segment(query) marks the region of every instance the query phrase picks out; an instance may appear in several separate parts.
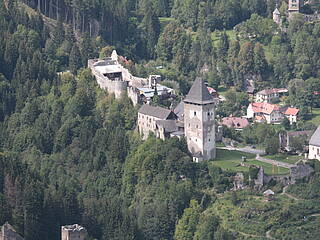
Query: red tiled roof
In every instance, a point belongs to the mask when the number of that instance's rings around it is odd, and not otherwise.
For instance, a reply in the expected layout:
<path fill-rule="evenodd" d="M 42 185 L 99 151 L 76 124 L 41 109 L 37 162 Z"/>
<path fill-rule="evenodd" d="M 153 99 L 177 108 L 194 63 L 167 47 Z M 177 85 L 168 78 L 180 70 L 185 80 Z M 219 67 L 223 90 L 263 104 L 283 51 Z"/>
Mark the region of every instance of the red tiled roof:
<path fill-rule="evenodd" d="M 231 128 L 234 128 L 241 129 L 249 125 L 249 123 L 247 119 L 246 118 L 236 117 L 226 117 L 222 119 L 222 124 L 227 126 Z"/>
<path fill-rule="evenodd" d="M 218 92 L 214 89 L 215 88 L 210 87 L 207 87 L 208 90 L 210 94 Z"/>
<path fill-rule="evenodd" d="M 292 115 L 296 116 L 298 114 L 299 110 L 300 109 L 294 108 L 289 107 L 289 109 L 288 107 L 284 113 L 286 115 Z"/>
<path fill-rule="evenodd" d="M 274 111 L 280 110 L 279 109 L 278 105 L 274 104 L 264 103 L 265 102 L 259 103 L 258 103 L 254 102 L 256 103 L 251 103 L 253 111 L 256 113 L 261 113 L 270 114 Z"/>

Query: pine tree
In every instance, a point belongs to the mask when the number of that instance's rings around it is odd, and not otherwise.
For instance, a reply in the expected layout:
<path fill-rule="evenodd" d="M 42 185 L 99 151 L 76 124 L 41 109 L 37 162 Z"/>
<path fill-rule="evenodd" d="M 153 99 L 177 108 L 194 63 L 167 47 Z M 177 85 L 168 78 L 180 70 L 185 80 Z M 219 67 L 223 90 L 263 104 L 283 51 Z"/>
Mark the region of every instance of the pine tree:
<path fill-rule="evenodd" d="M 74 74 L 76 73 L 78 69 L 82 66 L 81 61 L 81 55 L 78 46 L 75 44 L 74 44 L 71 50 L 69 58 L 69 70 Z"/>

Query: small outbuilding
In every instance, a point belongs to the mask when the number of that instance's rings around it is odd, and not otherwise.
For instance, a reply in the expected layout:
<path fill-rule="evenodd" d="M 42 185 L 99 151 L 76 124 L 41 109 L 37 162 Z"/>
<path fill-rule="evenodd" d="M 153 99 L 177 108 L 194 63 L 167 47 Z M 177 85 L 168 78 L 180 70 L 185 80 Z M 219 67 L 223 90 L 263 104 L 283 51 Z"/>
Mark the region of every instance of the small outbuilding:
<path fill-rule="evenodd" d="M 267 189 L 269 190 L 266 190 L 263 194 L 265 198 L 266 201 L 270 201 L 274 200 L 274 196 L 275 194 L 271 189 Z"/>

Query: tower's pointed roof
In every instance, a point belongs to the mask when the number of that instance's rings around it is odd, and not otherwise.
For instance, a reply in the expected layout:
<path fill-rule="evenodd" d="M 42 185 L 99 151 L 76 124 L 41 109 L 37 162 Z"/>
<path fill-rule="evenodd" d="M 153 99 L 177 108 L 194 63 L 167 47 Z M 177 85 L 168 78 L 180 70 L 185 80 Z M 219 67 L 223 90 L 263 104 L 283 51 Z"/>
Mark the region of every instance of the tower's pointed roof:
<path fill-rule="evenodd" d="M 273 13 L 273 14 L 280 15 L 281 14 L 279 10 L 277 9 L 279 8 L 276 8 Z"/>
<path fill-rule="evenodd" d="M 213 103 L 214 101 L 207 88 L 202 78 L 198 77 L 193 84 L 188 94 L 184 100 L 184 102 L 200 104 L 204 104 Z"/>

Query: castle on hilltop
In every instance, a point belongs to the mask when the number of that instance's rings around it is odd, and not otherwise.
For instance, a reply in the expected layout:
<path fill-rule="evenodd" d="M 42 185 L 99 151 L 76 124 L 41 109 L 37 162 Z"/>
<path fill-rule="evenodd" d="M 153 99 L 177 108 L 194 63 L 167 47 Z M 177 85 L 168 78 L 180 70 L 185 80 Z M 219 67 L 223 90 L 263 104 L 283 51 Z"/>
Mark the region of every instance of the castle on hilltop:
<path fill-rule="evenodd" d="M 208 160 L 216 158 L 215 129 L 215 102 L 213 97 L 209 92 L 207 87 L 201 78 L 197 78 L 193 84 L 188 94 L 185 98 L 173 111 L 164 108 L 145 104 L 139 109 L 138 116 L 138 129 L 143 138 L 146 139 L 151 131 L 153 133 L 158 137 L 164 140 L 173 137 L 185 137 L 187 142 L 189 152 L 191 153 L 195 162 L 199 162 L 203 160 Z"/>
<path fill-rule="evenodd" d="M 121 98 L 122 94 L 127 93 L 128 97 L 132 100 L 133 104 L 135 105 L 139 103 L 149 103 L 155 94 L 166 97 L 170 97 L 173 93 L 173 89 L 167 87 L 160 84 L 161 76 L 157 75 L 150 75 L 149 78 L 141 78 L 133 76 L 129 71 L 129 70 L 120 64 L 119 59 L 121 56 L 118 56 L 116 50 L 113 50 L 111 57 L 103 59 L 88 59 L 88 68 L 90 68 L 98 83 L 101 88 L 107 90 L 109 93 L 114 94 L 116 99 Z M 122 57 L 125 61 L 127 59 Z"/>
<path fill-rule="evenodd" d="M 319 20 L 320 20 L 320 14 L 314 13 L 316 14 L 302 14 L 301 11 L 305 4 L 305 1 L 303 0 L 289 0 L 288 3 L 288 7 L 286 15 L 289 21 L 292 19 L 295 14 L 299 13 L 303 16 L 305 21 L 308 22 L 313 22 Z M 276 8 L 273 13 L 273 21 L 279 25 L 283 24 L 282 23 L 282 19 L 281 18 L 282 16 L 278 8 L 278 6 L 276 6 Z M 306 2 L 309 3 L 310 1 Z"/>

